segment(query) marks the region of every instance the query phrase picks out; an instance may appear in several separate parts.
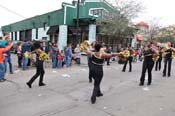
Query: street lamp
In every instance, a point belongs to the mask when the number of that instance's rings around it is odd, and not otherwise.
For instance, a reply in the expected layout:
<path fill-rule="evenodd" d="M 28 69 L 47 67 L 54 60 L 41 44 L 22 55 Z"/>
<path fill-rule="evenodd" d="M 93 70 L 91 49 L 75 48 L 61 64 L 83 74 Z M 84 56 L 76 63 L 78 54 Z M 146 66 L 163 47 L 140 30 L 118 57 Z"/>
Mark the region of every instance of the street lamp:
<path fill-rule="evenodd" d="M 76 40 L 75 41 L 77 45 L 78 42 L 78 38 L 79 40 L 78 36 L 79 24 L 79 8 L 80 0 L 78 0 L 77 7 L 77 19 L 76 23 L 77 21 L 76 26 Z"/>

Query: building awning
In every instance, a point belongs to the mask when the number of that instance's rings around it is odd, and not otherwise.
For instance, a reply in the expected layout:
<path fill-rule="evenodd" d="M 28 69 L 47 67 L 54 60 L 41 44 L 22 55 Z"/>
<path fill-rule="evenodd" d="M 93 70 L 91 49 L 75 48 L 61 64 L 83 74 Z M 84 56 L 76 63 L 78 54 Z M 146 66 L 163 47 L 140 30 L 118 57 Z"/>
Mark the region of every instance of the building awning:
<path fill-rule="evenodd" d="M 59 30 L 59 25 L 55 26 L 51 26 L 47 32 L 47 35 L 54 34 L 58 34 Z"/>
<path fill-rule="evenodd" d="M 79 23 L 92 23 L 96 22 L 96 19 L 92 18 L 79 18 Z M 73 19 L 75 23 L 77 23 L 77 19 L 75 18 Z"/>

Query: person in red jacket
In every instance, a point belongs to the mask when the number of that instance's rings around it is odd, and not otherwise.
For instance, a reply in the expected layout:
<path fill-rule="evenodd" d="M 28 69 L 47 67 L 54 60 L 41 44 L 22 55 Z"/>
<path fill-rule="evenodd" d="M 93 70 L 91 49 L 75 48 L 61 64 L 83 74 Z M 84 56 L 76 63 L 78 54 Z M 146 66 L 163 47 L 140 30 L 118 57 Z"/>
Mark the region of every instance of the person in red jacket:
<path fill-rule="evenodd" d="M 7 79 L 4 79 L 5 75 L 5 69 L 4 60 L 5 58 L 4 53 L 10 50 L 12 46 L 12 44 L 9 40 L 7 43 L 7 47 L 6 45 L 4 49 L 4 47 L 2 48 L 0 48 L 0 82 L 3 82 Z"/>

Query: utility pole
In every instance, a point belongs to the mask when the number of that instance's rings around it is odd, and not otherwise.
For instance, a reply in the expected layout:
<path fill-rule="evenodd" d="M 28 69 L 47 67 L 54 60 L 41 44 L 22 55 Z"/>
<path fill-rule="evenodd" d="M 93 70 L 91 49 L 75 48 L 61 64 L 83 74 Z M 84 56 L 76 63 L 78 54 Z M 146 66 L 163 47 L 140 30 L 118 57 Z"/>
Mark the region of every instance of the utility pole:
<path fill-rule="evenodd" d="M 78 2 L 77 5 L 77 19 L 76 23 L 77 21 L 76 26 L 76 41 L 75 39 L 76 45 L 79 41 L 79 35 L 78 37 L 79 31 L 78 33 L 79 27 L 79 10 L 80 0 L 76 1 Z"/>

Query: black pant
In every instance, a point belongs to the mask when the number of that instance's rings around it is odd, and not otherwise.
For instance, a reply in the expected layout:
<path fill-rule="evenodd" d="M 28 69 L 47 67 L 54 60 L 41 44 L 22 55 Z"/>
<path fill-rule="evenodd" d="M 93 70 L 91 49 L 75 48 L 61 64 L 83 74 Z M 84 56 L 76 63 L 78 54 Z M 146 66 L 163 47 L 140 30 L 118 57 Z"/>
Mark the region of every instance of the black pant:
<path fill-rule="evenodd" d="M 161 64 L 162 58 L 159 58 L 156 62 L 155 69 L 157 72 L 158 68 L 160 72 L 161 68 Z"/>
<path fill-rule="evenodd" d="M 103 68 L 104 67 L 100 66 L 94 64 L 91 64 L 92 71 L 92 75 L 94 80 L 94 87 L 93 91 L 92 96 L 96 97 L 98 94 L 101 94 L 100 85 L 101 81 L 103 77 Z"/>
<path fill-rule="evenodd" d="M 91 62 L 91 58 L 88 58 L 88 62 L 89 72 L 89 82 L 92 82 L 92 75 Z"/>
<path fill-rule="evenodd" d="M 18 67 L 21 67 L 22 59 L 22 55 L 18 55 Z"/>
<path fill-rule="evenodd" d="M 140 80 L 141 85 L 142 84 L 144 84 L 145 79 L 145 75 L 147 69 L 148 71 L 148 84 L 151 84 L 152 80 L 152 69 L 154 65 L 154 61 L 152 60 L 144 60 L 143 63 L 142 68 L 142 72 Z"/>
<path fill-rule="evenodd" d="M 31 80 L 27 83 L 32 84 L 38 76 L 40 76 L 39 83 L 39 85 L 43 83 L 43 77 L 45 72 L 43 67 L 43 63 L 39 63 L 41 64 L 37 64 L 36 67 L 36 73 L 31 79 Z"/>
<path fill-rule="evenodd" d="M 166 75 L 167 63 L 168 65 L 168 76 L 172 75 L 171 74 L 171 67 L 172 59 L 170 58 L 165 58 L 164 61 L 164 65 L 163 76 L 167 76 Z"/>
<path fill-rule="evenodd" d="M 110 65 L 110 58 L 105 59 L 107 60 L 107 65 Z"/>
<path fill-rule="evenodd" d="M 133 71 L 132 70 L 132 61 L 133 57 L 129 56 L 131 57 L 128 57 L 124 64 L 122 72 L 123 71 L 127 70 L 126 69 L 126 67 L 129 60 L 129 72 Z"/>

